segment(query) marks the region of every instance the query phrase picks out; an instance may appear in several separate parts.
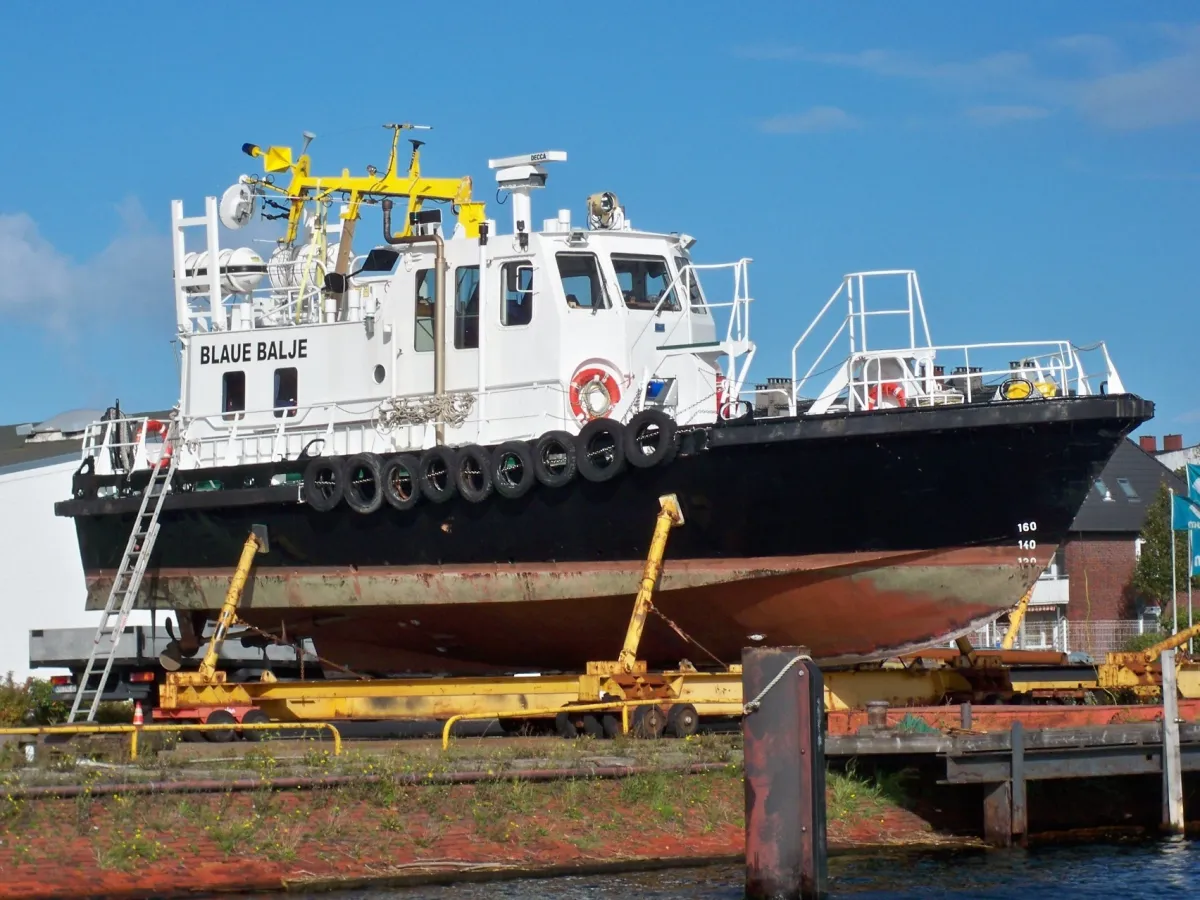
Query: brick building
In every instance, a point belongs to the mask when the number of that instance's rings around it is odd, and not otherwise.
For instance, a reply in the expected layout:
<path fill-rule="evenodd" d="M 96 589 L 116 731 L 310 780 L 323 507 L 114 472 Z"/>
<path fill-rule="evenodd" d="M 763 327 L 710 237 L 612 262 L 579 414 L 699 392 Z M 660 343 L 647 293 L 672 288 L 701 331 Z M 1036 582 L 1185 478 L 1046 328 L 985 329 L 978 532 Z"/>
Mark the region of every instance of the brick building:
<path fill-rule="evenodd" d="M 1129 587 L 1140 550 L 1140 535 L 1147 508 L 1164 482 L 1178 492 L 1186 491 L 1186 484 L 1138 444 L 1128 439 L 1120 444 L 1092 487 L 1074 519 L 1067 538 L 1035 586 L 1018 646 L 1098 653 L 1119 649 L 1127 640 L 1142 631 L 1156 629 L 1160 609 L 1145 606 Z M 1003 618 L 980 638 L 987 645 L 995 645 L 1007 625 Z"/>

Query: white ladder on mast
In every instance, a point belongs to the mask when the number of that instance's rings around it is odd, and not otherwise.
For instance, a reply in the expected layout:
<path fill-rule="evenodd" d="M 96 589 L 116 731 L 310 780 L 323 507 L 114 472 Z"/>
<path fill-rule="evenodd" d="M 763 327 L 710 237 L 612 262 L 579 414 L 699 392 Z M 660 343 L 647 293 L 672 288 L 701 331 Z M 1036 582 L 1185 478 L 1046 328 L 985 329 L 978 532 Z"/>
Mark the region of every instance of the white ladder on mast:
<path fill-rule="evenodd" d="M 163 452 L 153 467 L 142 497 L 142 501 L 119 568 L 113 582 L 67 721 L 72 724 L 76 721 L 86 695 L 91 695 L 91 702 L 85 721 L 94 721 L 115 658 L 119 640 L 134 604 L 158 534 L 159 519 L 175 468 L 175 455 L 169 452 L 173 435 L 169 433 L 163 443 Z M 99 663 L 103 663 L 103 671 L 94 690 L 88 688 L 89 682 Z"/>

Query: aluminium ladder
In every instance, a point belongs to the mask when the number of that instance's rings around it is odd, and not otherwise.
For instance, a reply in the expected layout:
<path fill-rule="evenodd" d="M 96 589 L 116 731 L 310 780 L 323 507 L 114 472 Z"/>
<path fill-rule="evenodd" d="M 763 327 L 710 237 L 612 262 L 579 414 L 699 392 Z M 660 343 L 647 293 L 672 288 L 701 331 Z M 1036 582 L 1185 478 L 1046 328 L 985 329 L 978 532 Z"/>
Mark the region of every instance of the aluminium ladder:
<path fill-rule="evenodd" d="M 175 468 L 175 455 L 169 451 L 173 434 L 167 433 L 163 443 L 163 452 L 152 468 L 121 564 L 114 579 L 67 721 L 75 723 L 86 694 L 91 694 L 91 702 L 85 721 L 94 721 L 115 658 L 119 640 L 136 599 L 159 529 L 159 519 Z M 94 691 L 88 688 L 89 681 L 101 662 L 103 670 Z"/>

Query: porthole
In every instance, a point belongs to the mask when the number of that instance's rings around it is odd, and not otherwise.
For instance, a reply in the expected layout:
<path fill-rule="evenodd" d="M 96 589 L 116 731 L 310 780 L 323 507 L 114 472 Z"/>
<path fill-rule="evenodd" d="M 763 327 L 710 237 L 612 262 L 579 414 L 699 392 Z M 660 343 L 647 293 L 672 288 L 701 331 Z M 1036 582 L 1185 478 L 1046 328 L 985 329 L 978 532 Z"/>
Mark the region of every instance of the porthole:
<path fill-rule="evenodd" d="M 374 381 L 378 384 L 382 384 L 386 376 L 385 367 L 382 365 L 376 365 L 373 371 Z"/>

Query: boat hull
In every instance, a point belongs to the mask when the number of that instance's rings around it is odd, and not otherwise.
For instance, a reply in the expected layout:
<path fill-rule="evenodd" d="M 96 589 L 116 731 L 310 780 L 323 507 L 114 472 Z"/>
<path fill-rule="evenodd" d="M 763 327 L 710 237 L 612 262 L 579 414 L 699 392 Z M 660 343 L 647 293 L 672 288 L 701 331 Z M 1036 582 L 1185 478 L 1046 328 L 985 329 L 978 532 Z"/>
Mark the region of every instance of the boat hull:
<path fill-rule="evenodd" d="M 653 664 L 738 660 L 742 647 L 756 642 L 805 645 L 826 662 L 868 659 L 939 643 L 1014 605 L 1062 541 L 1088 489 L 1124 435 L 1152 415 L 1152 405 L 1134 396 L 1101 397 L 851 414 L 716 429 L 692 434 L 678 458 L 667 466 L 628 470 L 608 483 L 575 482 L 563 489 L 536 488 L 521 499 L 419 504 L 414 510 L 360 515 L 343 506 L 323 514 L 300 502 L 296 485 L 169 495 L 139 606 L 212 611 L 220 607 L 241 544 L 252 524 L 267 525 L 272 550 L 261 559 L 242 602 L 242 615 L 255 625 L 313 638 L 321 655 L 354 668 L 389 672 L 578 669 L 586 660 L 611 658 L 619 651 L 662 493 L 677 494 L 687 522 L 671 533 L 657 606 L 693 640 L 685 640 L 660 619 L 647 628 L 641 655 Z M 59 514 L 75 516 L 88 587 L 88 608 L 102 608 L 136 511 L 137 498 L 92 499 L 93 476 L 80 475 L 75 498 L 58 505 Z M 210 470 L 195 477 L 239 478 L 239 470 Z"/>

